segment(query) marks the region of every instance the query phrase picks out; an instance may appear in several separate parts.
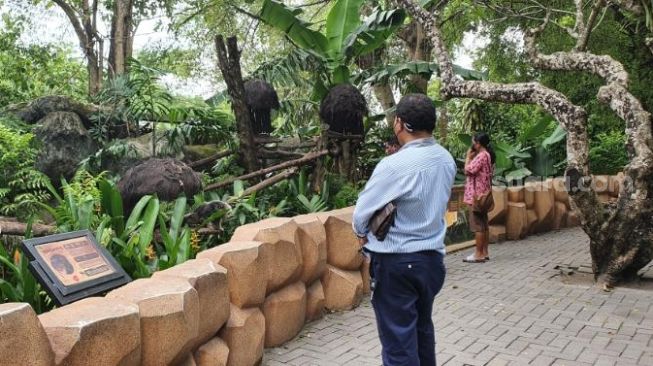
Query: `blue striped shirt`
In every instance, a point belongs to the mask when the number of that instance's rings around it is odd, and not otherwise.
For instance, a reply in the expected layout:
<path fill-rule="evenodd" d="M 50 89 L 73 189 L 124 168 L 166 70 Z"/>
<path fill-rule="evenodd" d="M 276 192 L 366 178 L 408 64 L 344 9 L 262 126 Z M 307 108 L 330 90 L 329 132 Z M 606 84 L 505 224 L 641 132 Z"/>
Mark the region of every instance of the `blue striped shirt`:
<path fill-rule="evenodd" d="M 452 155 L 431 137 L 412 141 L 406 144 L 397 152 L 381 160 L 358 198 L 353 217 L 353 230 L 359 236 L 367 236 L 369 241 L 365 248 L 373 252 L 382 253 L 408 253 L 434 249 L 445 255 L 444 241 L 446 230 L 445 216 L 456 172 L 456 166 Z M 397 209 L 395 221 L 384 241 L 378 241 L 374 235 L 369 232 L 368 223 L 376 211 L 384 206 L 389 202 L 395 202 Z"/>

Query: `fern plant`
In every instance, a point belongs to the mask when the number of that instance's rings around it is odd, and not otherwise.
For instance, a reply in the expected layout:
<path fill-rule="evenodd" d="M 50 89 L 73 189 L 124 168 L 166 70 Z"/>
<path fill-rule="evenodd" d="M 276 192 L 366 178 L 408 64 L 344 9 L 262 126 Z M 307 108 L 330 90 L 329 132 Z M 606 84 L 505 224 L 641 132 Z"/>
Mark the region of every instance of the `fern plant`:
<path fill-rule="evenodd" d="M 25 219 L 38 210 L 38 202 L 45 202 L 51 198 L 46 187 L 48 179 L 44 174 L 33 168 L 37 153 L 37 149 L 34 146 L 32 133 L 22 133 L 0 123 L 0 215 L 14 216 Z"/>

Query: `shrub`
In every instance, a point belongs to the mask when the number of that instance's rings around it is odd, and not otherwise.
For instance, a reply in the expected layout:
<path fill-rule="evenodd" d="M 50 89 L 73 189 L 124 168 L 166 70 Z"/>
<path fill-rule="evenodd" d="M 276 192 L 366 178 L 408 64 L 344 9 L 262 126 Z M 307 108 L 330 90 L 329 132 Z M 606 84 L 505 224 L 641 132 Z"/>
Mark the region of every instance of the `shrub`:
<path fill-rule="evenodd" d="M 609 133 L 602 133 L 596 136 L 596 141 L 591 144 L 589 156 L 591 170 L 593 174 L 600 174 L 611 175 L 622 171 L 624 166 L 628 163 L 628 157 L 624 146 L 625 142 L 625 135 L 621 132 L 613 132 Z"/>

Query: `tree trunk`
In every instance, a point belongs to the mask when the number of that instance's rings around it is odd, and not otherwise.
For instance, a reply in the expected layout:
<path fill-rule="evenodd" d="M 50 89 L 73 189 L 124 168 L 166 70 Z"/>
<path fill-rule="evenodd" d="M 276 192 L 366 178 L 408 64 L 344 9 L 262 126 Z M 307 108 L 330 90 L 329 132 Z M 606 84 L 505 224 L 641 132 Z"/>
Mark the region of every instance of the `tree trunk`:
<path fill-rule="evenodd" d="M 240 65 L 240 52 L 238 49 L 236 36 L 227 38 L 227 47 L 226 47 L 222 36 L 218 35 L 215 40 L 220 69 L 227 86 L 237 123 L 238 134 L 240 142 L 240 148 L 244 165 L 249 172 L 253 172 L 257 170 L 259 166 L 256 151 L 256 147 L 251 118 L 245 99 L 245 94 Z"/>
<path fill-rule="evenodd" d="M 421 23 L 429 36 L 440 68 L 443 85 L 441 92 L 444 99 L 456 97 L 473 98 L 496 102 L 537 104 L 552 115 L 567 131 L 567 157 L 568 167 L 566 172 L 572 205 L 580 217 L 582 226 L 590 239 L 590 249 L 595 277 L 601 280 L 608 289 L 619 281 L 633 278 L 639 270 L 653 259 L 653 202 L 649 192 L 653 192 L 653 135 L 651 131 L 651 116 L 642 106 L 638 99 L 628 91 L 628 74 L 619 62 L 606 55 L 596 55 L 583 51 L 559 52 L 549 55 L 542 55 L 537 50 L 534 37 L 544 30 L 549 16 L 541 27 L 525 32 L 525 48 L 529 57 L 536 67 L 549 70 L 584 71 L 592 73 L 604 79 L 607 83 L 599 89 L 598 100 L 607 105 L 626 123 L 627 142 L 626 147 L 632 161 L 624 170 L 626 180 L 620 191 L 617 204 L 601 204 L 592 188 L 588 162 L 587 114 L 584 109 L 573 104 L 563 95 L 538 83 L 501 84 L 489 82 L 460 80 L 454 75 L 452 63 L 438 27 L 436 18 L 412 0 L 394 0 L 410 13 L 412 17 Z M 582 50 L 592 26 L 584 27 L 584 19 L 577 19 L 577 41 L 576 50 Z M 576 1 L 578 17 L 584 17 L 582 9 L 584 1 Z"/>
<path fill-rule="evenodd" d="M 109 56 L 109 74 L 112 79 L 127 72 L 127 62 L 132 55 L 133 43 L 133 0 L 115 0 L 113 8 L 111 34 Z"/>
<path fill-rule="evenodd" d="M 437 122 L 438 130 L 438 137 L 441 145 L 442 144 L 446 143 L 448 135 L 448 128 L 449 118 L 448 114 L 447 103 L 443 103 L 442 107 L 439 108 L 439 114 Z"/>
<path fill-rule="evenodd" d="M 407 47 L 406 51 L 408 59 L 411 61 L 424 61 L 429 62 L 431 58 L 432 47 L 422 25 L 418 22 L 413 20 L 412 22 L 407 25 L 401 33 L 400 36 L 405 42 Z M 412 91 L 423 94 L 427 94 L 428 86 L 428 79 L 422 75 L 416 74 L 410 76 L 410 83 Z"/>
<path fill-rule="evenodd" d="M 392 108 L 396 106 L 396 104 L 392 88 L 389 84 L 385 83 L 373 84 L 373 90 L 376 98 L 381 105 L 384 111 L 387 111 Z M 392 128 L 394 123 L 395 113 L 393 112 L 386 112 L 385 119 L 387 124 L 389 128 Z"/>

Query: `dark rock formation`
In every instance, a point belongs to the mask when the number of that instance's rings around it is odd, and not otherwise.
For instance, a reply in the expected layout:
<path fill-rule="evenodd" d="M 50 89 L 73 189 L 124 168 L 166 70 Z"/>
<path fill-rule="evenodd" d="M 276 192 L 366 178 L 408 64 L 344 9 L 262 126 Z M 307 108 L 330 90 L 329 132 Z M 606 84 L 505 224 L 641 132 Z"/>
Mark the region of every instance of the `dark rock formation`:
<path fill-rule="evenodd" d="M 64 96 L 45 96 L 34 100 L 27 104 L 9 106 L 6 112 L 14 116 L 27 123 L 33 124 L 39 121 L 50 113 L 59 111 L 72 112 L 78 115 L 86 128 L 89 128 L 92 124 L 90 119 L 92 115 L 100 110 L 99 106 L 85 104 Z"/>
<path fill-rule="evenodd" d="M 177 160 L 153 158 L 145 161 L 129 169 L 118 183 L 118 188 L 120 191 L 127 211 L 131 210 L 141 197 L 147 195 L 156 194 L 160 200 L 171 201 L 184 194 L 190 199 L 202 189 L 200 177 L 189 167 L 185 164 Z"/>
<path fill-rule="evenodd" d="M 59 182 L 62 177 L 66 179 L 72 178 L 82 160 L 95 153 L 96 147 L 91 137 L 77 114 L 70 112 L 51 112 L 39 121 L 40 126 L 35 129 L 35 134 L 42 144 L 36 164 L 37 169 L 43 172 L 55 182 Z"/>

